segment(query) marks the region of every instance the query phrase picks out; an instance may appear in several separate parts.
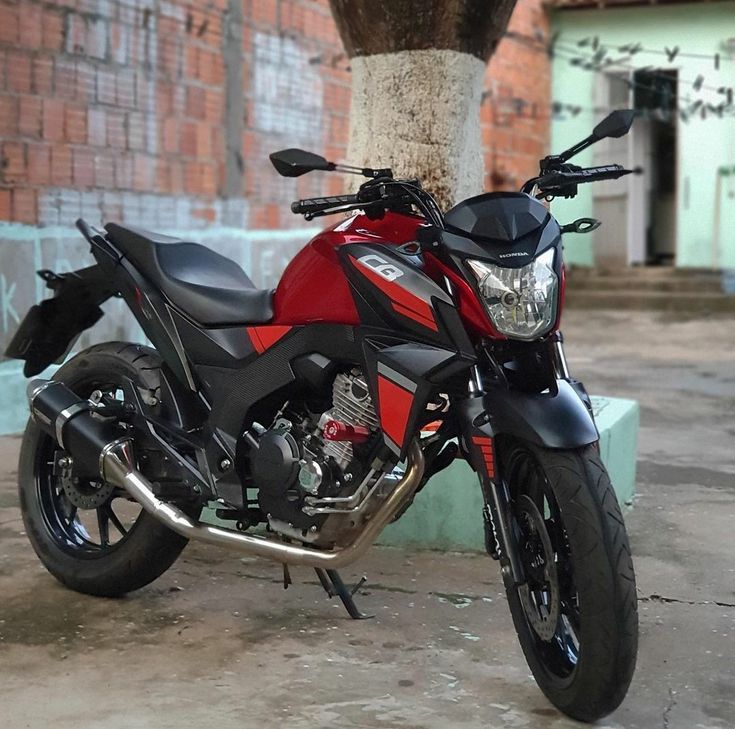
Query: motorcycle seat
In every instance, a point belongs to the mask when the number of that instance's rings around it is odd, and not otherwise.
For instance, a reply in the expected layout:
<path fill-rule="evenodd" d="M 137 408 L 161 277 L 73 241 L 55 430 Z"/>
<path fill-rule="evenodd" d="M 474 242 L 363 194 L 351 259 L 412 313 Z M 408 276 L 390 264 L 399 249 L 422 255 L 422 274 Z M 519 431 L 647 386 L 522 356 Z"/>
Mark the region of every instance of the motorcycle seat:
<path fill-rule="evenodd" d="M 111 242 L 153 284 L 178 308 L 201 325 L 212 326 L 229 326 L 239 324 L 257 324 L 269 322 L 273 316 L 273 291 L 257 289 L 247 275 L 236 262 L 202 245 L 130 227 L 109 223 L 105 227 Z"/>

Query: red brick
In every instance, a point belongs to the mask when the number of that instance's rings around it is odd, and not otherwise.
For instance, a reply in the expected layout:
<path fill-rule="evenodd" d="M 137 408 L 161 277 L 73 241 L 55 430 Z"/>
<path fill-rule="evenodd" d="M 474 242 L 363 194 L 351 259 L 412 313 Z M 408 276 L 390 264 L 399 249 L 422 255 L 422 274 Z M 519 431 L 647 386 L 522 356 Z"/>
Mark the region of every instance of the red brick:
<path fill-rule="evenodd" d="M 158 193 L 171 193 L 171 165 L 164 159 L 159 158 L 156 162 L 155 175 L 155 188 Z"/>
<path fill-rule="evenodd" d="M 53 82 L 53 62 L 50 58 L 42 57 L 37 57 L 33 59 L 32 68 L 32 79 L 33 91 L 40 96 L 46 96 L 52 94 Z"/>
<path fill-rule="evenodd" d="M 110 188 L 115 188 L 114 159 L 111 155 L 101 154 L 97 154 L 94 161 L 95 169 L 95 184 L 97 187 Z"/>
<path fill-rule="evenodd" d="M 129 69 L 125 69 L 118 72 L 116 79 L 116 102 L 118 106 L 129 107 L 134 107 L 136 104 L 136 95 L 135 91 L 136 81 L 136 77 L 135 72 Z"/>
<path fill-rule="evenodd" d="M 30 57 L 26 52 L 20 51 L 10 51 L 7 55 L 7 85 L 8 89 L 21 93 L 30 93 L 32 89 L 31 78 L 31 61 Z"/>
<path fill-rule="evenodd" d="M 184 59 L 182 72 L 185 78 L 189 80 L 194 80 L 198 78 L 198 48 L 192 43 L 186 45 L 184 52 Z"/>
<path fill-rule="evenodd" d="M 51 149 L 49 145 L 43 144 L 29 144 L 27 153 L 28 155 L 28 182 L 32 185 L 44 186 L 50 184 L 51 180 Z"/>
<path fill-rule="evenodd" d="M 97 76 L 95 66 L 84 60 L 80 60 L 75 63 L 75 98 L 80 101 L 93 102 L 96 97 L 96 90 Z"/>
<path fill-rule="evenodd" d="M 196 156 L 197 148 L 197 136 L 196 123 L 191 121 L 185 121 L 180 124 L 180 140 L 179 145 L 181 154 L 188 157 L 192 157 Z"/>
<path fill-rule="evenodd" d="M 97 108 L 89 108 L 87 114 L 87 128 L 88 136 L 87 143 L 93 146 L 105 146 L 107 138 L 107 119 L 105 110 Z"/>
<path fill-rule="evenodd" d="M 97 100 L 101 103 L 113 105 L 116 103 L 116 81 L 113 71 L 100 68 L 97 72 Z"/>
<path fill-rule="evenodd" d="M 12 216 L 12 210 L 11 191 L 7 189 L 0 189 L 0 220 L 5 220 L 3 221 L 11 220 Z"/>
<path fill-rule="evenodd" d="M 44 8 L 41 24 L 42 30 L 42 44 L 43 48 L 53 51 L 57 51 L 62 48 L 64 36 L 63 21 L 63 15 L 55 9 L 51 8 Z"/>
<path fill-rule="evenodd" d="M 162 73 L 170 77 L 175 78 L 179 75 L 181 63 L 181 47 L 179 41 L 174 37 L 163 36 L 158 38 L 158 50 L 157 63 Z"/>
<path fill-rule="evenodd" d="M 0 4 L 0 43 L 17 44 L 19 36 L 19 7 L 5 4 Z"/>
<path fill-rule="evenodd" d="M 62 141 L 64 137 L 64 102 L 58 99 L 51 98 L 43 100 L 43 136 L 45 140 L 55 142 Z"/>
<path fill-rule="evenodd" d="M 95 158 L 94 153 L 87 149 L 83 148 L 75 148 L 73 151 L 73 183 L 76 188 L 86 188 L 93 187 L 95 182 Z"/>
<path fill-rule="evenodd" d="M 205 113 L 204 117 L 207 122 L 218 124 L 222 123 L 223 119 L 224 106 L 223 105 L 223 95 L 221 91 L 214 89 L 209 89 L 206 91 L 205 106 Z"/>
<path fill-rule="evenodd" d="M 32 137 L 40 137 L 42 128 L 42 102 L 40 98 L 36 96 L 23 96 L 19 98 L 19 134 Z"/>
<path fill-rule="evenodd" d="M 133 160 L 131 155 L 119 155 L 115 160 L 115 187 L 119 189 L 126 190 L 132 189 L 133 179 Z"/>
<path fill-rule="evenodd" d="M 6 142 L 2 145 L 1 172 L 3 181 L 7 184 L 19 184 L 27 181 L 26 157 L 24 144 L 15 142 Z"/>
<path fill-rule="evenodd" d="M 266 2 L 255 0 L 251 6 L 251 19 L 253 23 L 270 28 L 276 26 L 278 19 L 278 4 L 274 2 Z"/>
<path fill-rule="evenodd" d="M 145 120 L 142 114 L 134 112 L 127 115 L 127 148 L 131 150 L 141 150 L 145 149 Z"/>
<path fill-rule="evenodd" d="M 76 79 L 76 67 L 74 61 L 57 56 L 54 59 L 54 91 L 56 96 L 66 99 L 75 99 L 77 90 Z"/>
<path fill-rule="evenodd" d="M 18 132 L 19 110 L 19 103 L 17 97 L 4 95 L 0 95 L 0 136 L 12 138 L 16 136 Z"/>
<path fill-rule="evenodd" d="M 64 144 L 57 144 L 52 147 L 51 152 L 51 183 L 55 186 L 67 187 L 71 185 L 72 179 L 72 153 L 70 148 Z"/>
<path fill-rule="evenodd" d="M 173 84 L 167 81 L 158 81 L 156 85 L 156 112 L 159 117 L 169 117 L 173 112 Z"/>
<path fill-rule="evenodd" d="M 154 179 L 155 168 L 153 158 L 147 156 L 143 154 L 135 153 L 133 163 L 133 189 L 142 192 L 152 192 Z"/>
<path fill-rule="evenodd" d="M 186 115 L 193 119 L 204 119 L 206 114 L 206 92 L 204 88 L 192 86 L 186 87 Z"/>
<path fill-rule="evenodd" d="M 184 164 L 178 160 L 173 160 L 170 167 L 171 183 L 169 187 L 169 192 L 175 195 L 181 194 L 184 190 Z"/>
<path fill-rule="evenodd" d="M 87 141 L 87 111 L 83 108 L 67 106 L 65 110 L 65 137 L 68 142 L 80 144 L 85 144 Z"/>
<path fill-rule="evenodd" d="M 28 224 L 33 224 L 37 223 L 37 195 L 36 190 L 19 188 L 13 190 L 12 197 L 12 219 L 17 222 Z"/>
<path fill-rule="evenodd" d="M 196 124 L 196 154 L 201 159 L 207 159 L 212 157 L 212 130 L 209 124 L 205 122 L 200 122 Z"/>
<path fill-rule="evenodd" d="M 43 11 L 41 5 L 34 2 L 22 2 L 20 6 L 19 25 L 19 31 L 20 45 L 25 48 L 31 50 L 36 50 L 42 48 L 42 17 Z"/>
<path fill-rule="evenodd" d="M 127 142 L 125 124 L 125 115 L 121 112 L 111 110 L 107 112 L 107 143 L 109 147 L 120 149 L 125 149 Z"/>
<path fill-rule="evenodd" d="M 166 118 L 161 126 L 161 145 L 164 152 L 168 154 L 176 154 L 179 150 L 179 123 L 177 119 L 173 117 Z"/>
<path fill-rule="evenodd" d="M 131 31 L 130 27 L 121 23 L 113 20 L 110 24 L 110 50 L 112 58 L 115 62 L 123 65 L 128 62 L 128 42 Z"/>

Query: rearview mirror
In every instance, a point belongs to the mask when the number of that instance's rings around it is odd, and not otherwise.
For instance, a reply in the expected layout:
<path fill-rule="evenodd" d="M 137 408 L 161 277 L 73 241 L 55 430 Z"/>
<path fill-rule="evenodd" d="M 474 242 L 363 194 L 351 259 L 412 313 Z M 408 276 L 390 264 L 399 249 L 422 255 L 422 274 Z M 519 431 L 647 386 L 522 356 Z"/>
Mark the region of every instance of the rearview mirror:
<path fill-rule="evenodd" d="M 294 148 L 273 152 L 269 157 L 278 174 L 285 177 L 297 177 L 312 171 L 317 170 L 329 171 L 334 169 L 335 165 L 329 162 L 322 156 L 303 150 Z"/>
<path fill-rule="evenodd" d="M 627 134 L 630 130 L 636 115 L 635 110 L 617 110 L 612 112 L 595 127 L 592 134 L 596 141 L 606 138 L 618 138 Z"/>

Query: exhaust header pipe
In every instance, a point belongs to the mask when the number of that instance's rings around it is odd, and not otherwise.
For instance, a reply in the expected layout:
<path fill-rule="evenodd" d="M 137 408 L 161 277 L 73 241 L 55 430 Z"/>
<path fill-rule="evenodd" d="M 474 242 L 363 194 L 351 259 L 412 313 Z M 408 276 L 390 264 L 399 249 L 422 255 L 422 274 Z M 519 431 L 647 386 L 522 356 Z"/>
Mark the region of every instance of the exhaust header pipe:
<path fill-rule="evenodd" d="M 236 532 L 194 520 L 174 505 L 160 500 L 154 493 L 151 484 L 137 468 L 133 452 L 133 441 L 121 428 L 94 415 L 94 406 L 87 401 L 82 401 L 61 382 L 34 380 L 27 386 L 31 414 L 36 423 L 86 468 L 95 468 L 103 480 L 123 489 L 149 513 L 168 527 L 186 538 L 237 549 L 242 553 L 288 564 L 327 569 L 337 569 L 350 564 L 364 554 L 384 527 L 390 522 L 416 490 L 424 474 L 424 457 L 418 444 L 414 441 L 408 448 L 408 467 L 406 473 L 353 542 L 343 548 L 327 551 Z"/>

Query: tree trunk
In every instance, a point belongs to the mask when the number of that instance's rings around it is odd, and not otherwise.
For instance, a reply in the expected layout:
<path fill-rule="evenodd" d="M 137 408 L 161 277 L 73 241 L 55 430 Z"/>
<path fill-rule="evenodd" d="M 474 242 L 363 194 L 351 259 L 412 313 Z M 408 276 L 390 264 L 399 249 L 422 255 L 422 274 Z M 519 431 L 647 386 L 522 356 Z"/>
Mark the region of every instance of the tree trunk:
<path fill-rule="evenodd" d="M 483 190 L 484 165 L 480 127 L 480 108 L 485 66 L 505 30 L 516 0 L 330 0 L 331 9 L 351 62 L 352 74 L 352 98 L 348 160 L 351 164 L 392 167 L 397 176 L 419 178 L 445 208 Z"/>

